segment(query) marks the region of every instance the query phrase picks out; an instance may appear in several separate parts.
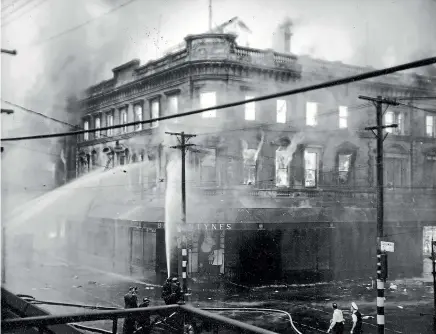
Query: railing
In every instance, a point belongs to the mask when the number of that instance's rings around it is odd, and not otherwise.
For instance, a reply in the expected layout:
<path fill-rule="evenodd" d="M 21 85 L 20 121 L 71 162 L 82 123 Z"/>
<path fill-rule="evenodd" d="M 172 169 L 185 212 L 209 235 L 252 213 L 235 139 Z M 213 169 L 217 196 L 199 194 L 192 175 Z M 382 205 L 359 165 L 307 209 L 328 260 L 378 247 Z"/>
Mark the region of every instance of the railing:
<path fill-rule="evenodd" d="M 247 333 L 274 334 L 274 332 L 264 329 L 200 309 L 185 305 L 171 305 L 169 306 L 164 306 L 108 311 L 103 311 L 88 313 L 82 313 L 63 315 L 59 315 L 39 316 L 6 320 L 2 320 L 1 327 L 3 333 L 10 333 L 27 328 L 38 328 L 41 333 L 53 333 L 53 329 L 50 330 L 46 327 L 62 324 L 69 324 L 83 322 L 102 320 L 113 320 L 112 333 L 117 333 L 118 327 L 118 320 L 130 316 L 137 318 L 141 316 L 161 315 L 167 317 L 178 313 L 183 320 L 182 327 L 184 329 L 187 324 L 194 325 L 194 333 L 208 332 L 219 333 L 230 333 L 234 332 L 239 333 Z M 81 325 L 77 325 L 78 329 L 79 328 L 101 333 L 111 333 L 103 330 Z M 291 322 L 294 333 L 300 333 L 295 328 Z M 197 325 L 196 320 L 200 320 L 200 326 Z M 182 328 L 178 331 L 185 332 Z"/>

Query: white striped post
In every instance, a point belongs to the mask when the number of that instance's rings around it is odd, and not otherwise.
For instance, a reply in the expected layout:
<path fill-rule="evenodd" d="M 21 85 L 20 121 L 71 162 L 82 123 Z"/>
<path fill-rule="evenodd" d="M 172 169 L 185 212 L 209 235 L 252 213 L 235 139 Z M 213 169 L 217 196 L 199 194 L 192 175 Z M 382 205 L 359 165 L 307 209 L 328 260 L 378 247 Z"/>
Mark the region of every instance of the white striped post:
<path fill-rule="evenodd" d="M 377 320 L 378 332 L 379 334 L 384 333 L 385 320 L 384 309 L 384 288 L 385 290 L 384 280 L 382 274 L 382 253 L 380 247 L 380 241 L 378 237 L 377 260 Z"/>

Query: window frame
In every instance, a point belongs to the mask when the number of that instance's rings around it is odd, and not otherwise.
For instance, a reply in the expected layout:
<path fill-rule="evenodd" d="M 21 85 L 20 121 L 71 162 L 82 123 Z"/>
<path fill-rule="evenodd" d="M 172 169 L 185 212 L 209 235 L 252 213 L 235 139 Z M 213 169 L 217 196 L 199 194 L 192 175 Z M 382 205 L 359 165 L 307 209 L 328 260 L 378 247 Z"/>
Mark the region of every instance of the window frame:
<path fill-rule="evenodd" d="M 244 119 L 247 121 L 255 121 L 256 119 L 256 103 L 254 102 L 244 103 Z M 250 95 L 246 95 L 245 98 L 245 100 L 249 100 L 254 98 L 254 96 Z"/>
<path fill-rule="evenodd" d="M 114 124 L 114 112 L 112 111 L 110 111 L 106 113 L 106 126 L 113 126 Z M 108 136 L 112 136 L 113 134 L 113 129 L 111 128 L 112 129 L 107 129 L 107 131 L 106 131 Z"/>
<path fill-rule="evenodd" d="M 306 122 L 305 121 L 306 126 L 312 127 L 316 127 L 318 124 L 318 113 L 319 103 L 317 102 L 307 101 L 306 104 L 305 114 Z M 315 110 L 313 120 L 314 118 L 314 124 L 309 124 L 309 118 L 310 120 L 309 113 L 309 106 L 311 105 L 315 106 Z"/>
<path fill-rule="evenodd" d="M 83 128 L 85 131 L 88 130 L 90 130 L 90 120 L 87 118 L 86 117 L 83 121 Z M 90 138 L 89 134 L 91 133 L 87 132 L 85 132 L 83 135 L 83 139 L 84 141 L 88 141 Z"/>
<path fill-rule="evenodd" d="M 279 168 L 278 165 L 278 159 L 280 158 L 277 156 L 282 154 L 277 152 L 286 152 L 286 147 L 281 146 L 276 149 L 275 154 L 275 178 L 274 182 L 276 187 L 282 188 L 289 187 L 290 185 L 290 180 L 289 165 L 285 165 L 283 168 Z M 279 184 L 278 181 L 279 170 L 285 170 L 286 180 L 285 184 Z"/>
<path fill-rule="evenodd" d="M 303 155 L 303 161 L 304 177 L 303 184 L 304 188 L 311 189 L 315 189 L 319 187 L 320 185 L 320 175 L 321 165 L 322 149 L 321 147 L 313 146 L 307 146 L 304 148 Z M 307 184 L 306 152 L 307 153 L 315 154 L 316 158 L 315 165 L 316 165 L 315 174 L 315 184 L 312 186 Z"/>
<path fill-rule="evenodd" d="M 436 133 L 435 129 L 436 125 L 436 116 L 432 114 L 426 114 L 425 119 L 425 136 L 429 138 L 434 138 L 436 137 Z M 427 131 L 430 126 L 432 130 L 431 133 L 427 133 L 429 132 Z M 429 125 L 427 121 L 429 119 L 430 119 L 432 120 Z"/>
<path fill-rule="evenodd" d="M 101 128 L 101 118 L 100 116 L 96 116 L 94 121 L 95 127 L 95 129 L 97 129 Z M 101 137 L 101 131 L 96 131 L 95 134 L 95 138 L 98 139 Z M 98 122 L 98 126 L 97 124 Z"/>
<path fill-rule="evenodd" d="M 217 92 L 215 91 L 203 91 L 199 93 L 199 104 L 201 109 L 212 107 L 217 105 Z M 208 111 L 202 112 L 202 118 L 206 119 L 215 118 L 216 118 L 216 109 L 213 109 Z M 205 101 L 201 98 L 209 95 L 207 94 L 213 94 L 214 98 L 214 102 L 213 104 Z"/>
<path fill-rule="evenodd" d="M 176 94 L 171 94 L 167 96 L 168 114 L 169 115 L 175 115 L 179 113 L 179 100 L 180 94 L 178 94 L 174 93 Z M 172 101 L 175 99 L 176 101 L 176 106 L 175 110 L 172 109 L 173 103 L 172 105 Z M 175 123 L 179 123 L 179 118 L 174 118 L 171 120 Z"/>
<path fill-rule="evenodd" d="M 161 103 L 160 98 L 157 97 L 150 100 L 150 119 L 159 118 L 161 113 Z M 155 121 L 150 123 L 150 128 L 157 128 L 159 125 L 159 121 Z M 157 105 L 157 112 L 154 108 L 155 105 Z M 158 113 L 157 114 L 157 115 L 154 114 Z"/>
<path fill-rule="evenodd" d="M 287 109 L 288 101 L 284 99 L 277 99 L 276 102 L 276 123 L 281 124 L 285 124 L 287 121 Z M 283 104 L 280 106 L 281 101 Z M 283 109 L 284 106 L 284 111 Z"/>
<path fill-rule="evenodd" d="M 122 125 L 127 124 L 128 120 L 127 107 L 123 107 L 119 109 L 120 111 L 120 125 Z M 126 126 L 121 127 L 121 133 L 127 133 L 128 131 L 128 127 Z M 124 114 L 125 116 L 125 121 L 124 118 Z"/>
<path fill-rule="evenodd" d="M 404 135 L 405 133 L 405 120 L 406 116 L 405 112 L 399 111 L 400 112 L 394 111 L 387 111 L 384 115 L 383 120 L 385 125 L 397 124 L 398 126 L 397 128 L 393 128 L 391 127 L 385 128 L 386 132 L 390 134 L 397 135 Z M 392 115 L 392 121 L 391 123 L 387 123 L 387 117 L 388 115 Z"/>
<path fill-rule="evenodd" d="M 134 117 L 135 121 L 143 121 L 144 117 L 144 109 L 143 102 L 138 102 L 133 105 L 133 109 Z M 135 125 L 135 131 L 139 131 L 143 130 L 143 124 L 141 123 L 139 123 Z M 139 107 L 140 111 L 140 114 L 137 112 Z M 137 116 L 140 115 L 140 117 Z"/>
<path fill-rule="evenodd" d="M 338 125 L 340 129 L 344 129 L 348 128 L 348 118 L 349 114 L 348 110 L 348 106 L 346 106 L 340 105 L 338 108 Z M 345 111 L 345 115 L 341 115 L 341 111 Z M 344 121 L 345 123 L 345 124 L 343 123 Z"/>

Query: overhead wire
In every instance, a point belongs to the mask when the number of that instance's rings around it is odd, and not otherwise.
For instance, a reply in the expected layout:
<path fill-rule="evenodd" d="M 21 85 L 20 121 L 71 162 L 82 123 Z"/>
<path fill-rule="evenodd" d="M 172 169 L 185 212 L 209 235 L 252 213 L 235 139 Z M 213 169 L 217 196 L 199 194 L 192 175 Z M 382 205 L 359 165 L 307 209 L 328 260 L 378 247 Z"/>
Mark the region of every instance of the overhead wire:
<path fill-rule="evenodd" d="M 129 5 L 138 0 L 130 0 L 121 4 L 110 9 L 102 14 L 92 18 L 82 23 L 65 30 L 46 39 L 24 46 L 24 49 L 26 46 L 30 47 L 40 45 L 49 42 L 67 34 L 77 30 L 91 23 L 122 8 Z"/>
<path fill-rule="evenodd" d="M 63 133 L 57 133 L 28 136 L 18 137 L 2 138 L 1 141 L 12 141 L 36 139 L 50 138 L 75 135 L 97 132 L 112 129 L 122 128 L 128 126 L 134 126 L 140 124 L 146 124 L 176 118 L 185 117 L 190 115 L 199 114 L 207 111 L 224 109 L 241 105 L 253 102 L 263 101 L 280 97 L 293 95 L 335 86 L 363 80 L 413 68 L 424 66 L 436 63 L 436 57 L 432 57 L 388 68 L 377 70 L 355 75 L 348 77 L 325 82 L 318 84 L 306 86 L 276 93 L 259 96 L 251 99 L 237 101 L 214 106 L 210 107 L 197 109 L 187 112 L 171 115 L 163 116 L 142 121 L 138 121 L 96 129 L 92 129 L 86 130 Z"/>
<path fill-rule="evenodd" d="M 28 13 L 35 9 L 44 3 L 48 1 L 49 0 L 42 0 L 38 3 L 36 3 L 36 5 L 32 7 L 28 7 L 27 10 L 25 10 L 20 14 L 12 19 L 11 21 L 7 21 L 7 22 L 1 25 L 1 27 L 4 27 L 12 23 L 22 17 L 23 15 Z"/>

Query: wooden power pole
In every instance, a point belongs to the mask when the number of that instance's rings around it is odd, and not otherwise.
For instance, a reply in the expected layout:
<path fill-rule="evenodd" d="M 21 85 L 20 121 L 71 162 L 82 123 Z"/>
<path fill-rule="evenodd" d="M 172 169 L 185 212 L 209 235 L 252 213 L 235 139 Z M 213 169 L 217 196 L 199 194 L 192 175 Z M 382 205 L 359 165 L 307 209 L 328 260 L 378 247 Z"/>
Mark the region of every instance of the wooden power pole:
<path fill-rule="evenodd" d="M 383 161 L 383 142 L 387 135 L 383 135 L 383 128 L 395 128 L 399 126 L 397 124 L 383 125 L 383 112 L 382 108 L 383 104 L 390 105 L 399 105 L 395 101 L 384 99 L 380 96 L 376 98 L 363 96 L 359 96 L 359 99 L 367 100 L 373 102 L 376 107 L 376 126 L 366 127 L 365 130 L 371 130 L 374 134 L 377 140 L 377 157 L 376 161 L 377 181 L 377 259 L 377 320 L 378 334 L 385 334 L 384 297 L 385 282 L 387 275 L 387 254 L 382 251 L 383 226 L 384 220 L 384 182 L 383 178 L 384 174 Z M 386 266 L 381 266 L 383 262 Z"/>
<path fill-rule="evenodd" d="M 191 138 L 196 136 L 191 134 L 186 134 L 183 132 L 179 133 L 167 132 L 165 133 L 168 134 L 177 136 L 180 145 L 172 146 L 170 147 L 173 148 L 180 149 L 182 154 L 181 169 L 181 193 L 182 215 L 182 269 L 183 289 L 184 295 L 188 293 L 187 280 L 187 265 L 188 261 L 187 246 L 187 240 L 185 231 L 186 229 L 186 168 L 185 164 L 186 156 L 186 149 L 191 146 L 195 146 L 186 142 Z"/>

